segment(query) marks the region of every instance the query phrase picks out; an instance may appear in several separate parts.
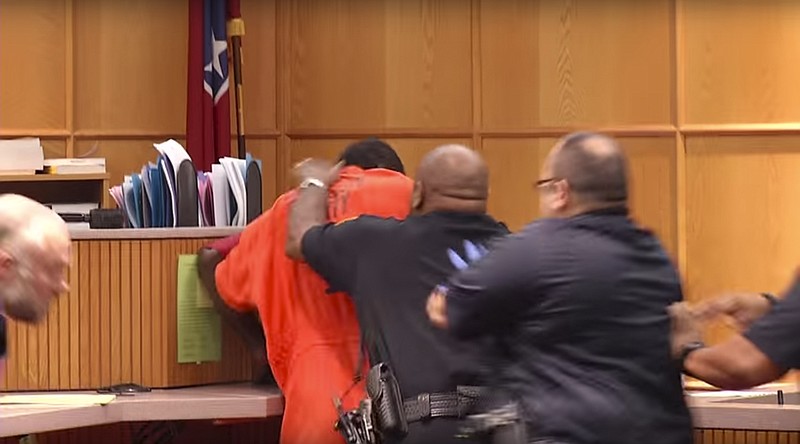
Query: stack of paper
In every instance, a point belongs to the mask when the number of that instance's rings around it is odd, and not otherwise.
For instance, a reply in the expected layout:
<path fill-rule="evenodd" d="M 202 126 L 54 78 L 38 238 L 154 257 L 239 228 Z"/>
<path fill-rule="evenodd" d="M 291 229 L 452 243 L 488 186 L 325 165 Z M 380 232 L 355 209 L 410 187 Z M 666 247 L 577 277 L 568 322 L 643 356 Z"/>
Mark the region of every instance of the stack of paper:
<path fill-rule="evenodd" d="M 105 158 L 53 158 L 44 160 L 44 171 L 48 174 L 101 174 L 106 172 L 106 162 Z"/>
<path fill-rule="evenodd" d="M 230 189 L 230 193 L 233 198 L 235 211 L 231 219 L 231 226 L 246 226 L 246 202 L 245 175 L 245 159 L 240 159 L 227 157 L 220 159 L 220 163 L 223 167 L 225 171 Z"/>
<path fill-rule="evenodd" d="M 34 174 L 39 170 L 44 169 L 44 160 L 43 151 L 39 138 L 21 138 L 10 140 L 0 140 L 0 153 L 2 153 L 2 162 L 0 162 L 0 174 Z"/>

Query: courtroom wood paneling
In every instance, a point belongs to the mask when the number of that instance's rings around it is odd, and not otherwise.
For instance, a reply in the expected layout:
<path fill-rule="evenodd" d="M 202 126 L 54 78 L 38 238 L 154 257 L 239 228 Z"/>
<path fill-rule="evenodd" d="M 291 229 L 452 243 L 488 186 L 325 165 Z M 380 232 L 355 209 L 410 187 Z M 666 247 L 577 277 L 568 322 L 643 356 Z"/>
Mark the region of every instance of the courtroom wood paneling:
<path fill-rule="evenodd" d="M 671 121 L 670 1 L 663 0 L 640 2 L 621 0 L 602 1 L 586 0 L 571 1 L 483 0 L 480 4 L 480 36 L 482 77 L 483 125 L 485 129 L 512 129 L 580 125 L 612 125 L 665 124 Z"/>
<path fill-rule="evenodd" d="M 668 251 L 675 257 L 677 243 L 675 217 L 675 142 L 673 138 L 661 137 L 627 137 L 619 139 L 630 160 L 630 204 L 633 215 L 640 224 L 655 231 Z M 490 191 L 489 210 L 492 215 L 508 224 L 511 229 L 516 230 L 538 217 L 538 194 L 534 186 L 545 158 L 557 139 L 552 138 L 532 139 L 513 139 L 484 139 L 483 144 L 485 157 L 490 169 Z"/>
<path fill-rule="evenodd" d="M 70 290 L 51 305 L 47 319 L 39 325 L 31 326 L 9 322 L 9 352 L 6 372 L 0 388 L 7 390 L 92 389 L 124 382 L 134 382 L 153 387 L 171 387 L 220 382 L 244 381 L 250 379 L 251 355 L 233 332 L 223 327 L 223 353 L 221 362 L 190 364 L 177 364 L 177 260 L 179 254 L 194 254 L 208 239 L 169 239 L 165 240 L 82 240 L 73 242 L 71 261 L 72 267 L 68 274 Z"/>
<path fill-rule="evenodd" d="M 800 75 L 800 41 L 796 38 L 796 31 L 800 25 L 800 3 L 789 0 L 773 0 L 769 1 L 747 0 L 725 1 L 683 1 L 683 23 L 685 47 L 685 66 L 683 70 L 685 89 L 686 123 L 754 123 L 795 122 L 800 120 L 800 91 L 796 86 L 796 80 Z"/>
<path fill-rule="evenodd" d="M 67 37 L 65 24 L 66 12 L 64 0 L 7 0 L 0 3 L 0 128 L 5 129 L 35 130 L 40 128 L 49 129 L 60 129 L 65 127 L 66 87 L 66 62 L 65 41 Z"/>
<path fill-rule="evenodd" d="M 556 140 L 551 138 L 547 139 L 483 139 L 483 151 L 485 159 L 489 167 L 490 181 L 489 211 L 493 216 L 507 224 L 511 230 L 516 231 L 534 219 L 538 214 L 538 194 L 534 186 L 545 158 Z"/>
<path fill-rule="evenodd" d="M 725 291 L 768 291 L 779 292 L 790 283 L 790 278 L 800 262 L 800 235 L 796 227 L 800 224 L 800 208 L 797 204 L 797 191 L 800 187 L 800 136 L 767 136 L 733 137 L 687 137 L 687 285 L 693 300 L 716 296 Z M 723 331 L 717 330 L 710 335 L 712 340 L 722 339 Z"/>
<path fill-rule="evenodd" d="M 66 144 L 64 140 L 52 139 L 40 139 L 43 150 L 44 158 L 55 158 L 60 157 L 62 158 L 66 156 Z M 0 125 L 2 125 L 2 111 L 0 111 Z"/>
<path fill-rule="evenodd" d="M 142 167 L 150 162 L 155 163 L 158 157 L 158 152 L 152 144 L 163 142 L 166 138 L 149 137 L 133 140 L 107 140 L 99 138 L 76 141 L 75 150 L 76 157 L 106 157 L 106 169 L 110 176 L 109 182 L 112 186 L 122 183 L 124 176 L 141 172 Z M 177 139 L 180 143 L 185 144 L 184 139 Z"/>
<path fill-rule="evenodd" d="M 124 134 L 150 131 L 165 133 L 180 134 L 185 131 L 186 101 L 187 32 L 188 3 L 179 1 L 142 0 L 121 2 L 101 2 L 94 0 L 74 0 L 75 125 L 77 130 L 117 132 Z"/>
<path fill-rule="evenodd" d="M 290 9 L 290 39 L 287 43 L 290 61 L 290 131 L 339 129 L 422 128 L 470 128 L 472 124 L 471 95 L 471 3 L 445 0 L 375 1 L 353 0 L 296 0 L 287 2 Z"/>
<path fill-rule="evenodd" d="M 241 4 L 242 15 L 245 20 L 246 35 L 242 37 L 243 57 L 242 77 L 244 96 L 245 130 L 246 134 L 260 134 L 277 132 L 276 98 L 277 94 L 276 71 L 276 0 L 243 0 Z M 233 97 L 233 81 L 231 81 L 231 111 L 232 133 L 236 135 L 235 116 L 235 103 Z"/>
<path fill-rule="evenodd" d="M 252 137 L 247 139 L 246 143 L 248 152 L 252 154 L 254 158 L 262 160 L 262 208 L 269 208 L 277 195 L 279 187 L 277 173 L 279 168 L 277 151 L 277 142 L 273 139 L 257 139 Z"/>

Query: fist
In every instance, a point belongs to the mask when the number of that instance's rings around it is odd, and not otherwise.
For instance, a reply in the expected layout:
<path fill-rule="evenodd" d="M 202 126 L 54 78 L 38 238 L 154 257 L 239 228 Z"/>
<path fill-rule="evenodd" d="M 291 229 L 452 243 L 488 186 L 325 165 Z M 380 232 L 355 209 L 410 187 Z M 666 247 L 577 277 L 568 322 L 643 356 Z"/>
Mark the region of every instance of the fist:
<path fill-rule="evenodd" d="M 297 185 L 307 179 L 316 179 L 322 181 L 326 187 L 336 180 L 342 167 L 341 163 L 335 165 L 330 161 L 323 159 L 319 159 L 307 158 L 295 165 L 292 172 Z"/>

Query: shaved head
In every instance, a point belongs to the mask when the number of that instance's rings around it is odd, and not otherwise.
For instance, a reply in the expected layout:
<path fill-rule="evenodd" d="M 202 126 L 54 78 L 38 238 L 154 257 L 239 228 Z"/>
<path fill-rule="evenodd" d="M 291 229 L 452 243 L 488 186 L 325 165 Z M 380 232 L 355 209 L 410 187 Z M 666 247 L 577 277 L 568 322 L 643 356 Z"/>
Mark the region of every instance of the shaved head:
<path fill-rule="evenodd" d="M 422 160 L 417 171 L 414 198 L 414 209 L 421 212 L 438 211 L 436 210 L 482 213 L 486 211 L 486 203 L 488 196 L 488 169 L 482 157 L 476 152 L 462 145 L 451 144 L 438 147 L 426 155 Z"/>
<path fill-rule="evenodd" d="M 64 272 L 69 263 L 70 251 L 70 237 L 66 224 L 55 212 L 32 200 L 18 195 L 6 194 L 0 196 L 0 310 L 12 318 L 26 322 L 36 322 L 46 317 L 50 301 L 65 290 Z"/>

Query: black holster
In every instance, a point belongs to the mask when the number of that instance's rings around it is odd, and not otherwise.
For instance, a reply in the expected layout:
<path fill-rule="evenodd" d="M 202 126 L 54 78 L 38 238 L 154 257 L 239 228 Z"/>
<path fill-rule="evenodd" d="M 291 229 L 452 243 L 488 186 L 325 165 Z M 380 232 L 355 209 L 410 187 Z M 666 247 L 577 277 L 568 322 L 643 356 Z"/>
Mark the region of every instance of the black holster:
<path fill-rule="evenodd" d="M 381 434 L 396 437 L 404 437 L 408 432 L 408 424 L 404 407 L 404 401 L 397 381 L 390 366 L 385 363 L 379 363 L 371 368 L 367 376 L 366 387 L 368 395 L 372 403 L 372 409 L 376 424 L 376 428 Z"/>

